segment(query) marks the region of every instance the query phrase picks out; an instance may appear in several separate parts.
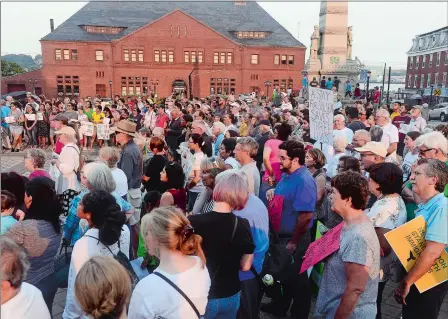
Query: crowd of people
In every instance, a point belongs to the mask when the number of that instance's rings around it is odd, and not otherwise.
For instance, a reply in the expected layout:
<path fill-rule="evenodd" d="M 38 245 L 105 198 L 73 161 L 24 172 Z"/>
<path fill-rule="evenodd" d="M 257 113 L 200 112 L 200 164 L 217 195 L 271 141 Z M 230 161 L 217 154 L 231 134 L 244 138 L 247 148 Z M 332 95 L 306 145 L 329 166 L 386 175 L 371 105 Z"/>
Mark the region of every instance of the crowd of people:
<path fill-rule="evenodd" d="M 448 245 L 448 128 L 445 124 L 429 129 L 419 106 L 409 107 L 398 102 L 388 105 L 360 102 L 334 109 L 333 146 L 322 143 L 311 136 L 308 101 L 279 92 L 272 101 L 255 97 L 241 100 L 232 95 L 189 99 L 183 96 L 123 98 L 117 95 L 107 103 L 96 97 L 79 100 L 47 100 L 43 95 L 38 102 L 30 96 L 24 109 L 9 97 L 1 103 L 2 147 L 15 152 L 23 149 L 23 139 L 26 135 L 25 166 L 30 173 L 27 178 L 12 172 L 1 173 L 1 234 L 2 318 L 50 318 L 57 288 L 68 288 L 63 318 L 207 318 L 259 318 L 261 311 L 281 317 L 308 318 L 312 299 L 312 280 L 307 272 L 299 273 L 307 249 L 316 238 L 318 221 L 323 225 L 318 232 L 323 233 L 343 223 L 338 250 L 325 259 L 314 311 L 315 316 L 327 318 L 380 318 L 383 292 L 388 281 L 399 283 L 394 296 L 403 309 L 402 318 L 436 319 L 448 290 L 448 280 L 420 294 L 414 283 L 432 268 Z M 417 217 L 422 216 L 426 222 L 426 246 L 412 269 L 407 274 L 385 237 L 386 233 Z M 96 148 L 100 148 L 96 158 L 86 156 L 85 149 Z M 51 158 L 45 151 L 50 145 L 52 149 Z M 49 171 L 44 168 L 47 161 L 51 163 Z M 262 304 L 264 294 L 270 301 Z"/>

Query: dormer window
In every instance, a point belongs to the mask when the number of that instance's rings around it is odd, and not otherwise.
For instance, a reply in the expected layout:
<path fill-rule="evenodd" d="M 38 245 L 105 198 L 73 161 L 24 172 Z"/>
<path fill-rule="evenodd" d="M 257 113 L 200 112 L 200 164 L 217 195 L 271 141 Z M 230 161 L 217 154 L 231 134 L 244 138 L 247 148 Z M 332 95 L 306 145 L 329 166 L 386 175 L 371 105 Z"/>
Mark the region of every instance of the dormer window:
<path fill-rule="evenodd" d="M 238 38 L 242 39 L 247 38 L 263 38 L 267 37 L 268 33 L 269 32 L 259 31 L 237 31 L 239 32 L 235 32 L 235 34 Z"/>
<path fill-rule="evenodd" d="M 84 25 L 86 26 L 82 26 L 85 31 L 89 33 L 102 34 L 117 34 L 121 32 L 126 28 L 122 27 L 118 27 L 98 26 L 90 26 Z"/>

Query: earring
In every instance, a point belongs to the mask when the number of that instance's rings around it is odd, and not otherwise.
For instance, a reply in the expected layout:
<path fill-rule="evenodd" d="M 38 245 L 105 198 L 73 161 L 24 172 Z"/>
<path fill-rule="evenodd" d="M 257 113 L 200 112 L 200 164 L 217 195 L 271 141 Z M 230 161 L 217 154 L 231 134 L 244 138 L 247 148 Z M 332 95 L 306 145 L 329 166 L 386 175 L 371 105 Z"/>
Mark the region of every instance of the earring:
<path fill-rule="evenodd" d="M 158 248 L 156 248 L 155 251 L 155 256 L 158 258 L 160 258 L 160 253 Z"/>

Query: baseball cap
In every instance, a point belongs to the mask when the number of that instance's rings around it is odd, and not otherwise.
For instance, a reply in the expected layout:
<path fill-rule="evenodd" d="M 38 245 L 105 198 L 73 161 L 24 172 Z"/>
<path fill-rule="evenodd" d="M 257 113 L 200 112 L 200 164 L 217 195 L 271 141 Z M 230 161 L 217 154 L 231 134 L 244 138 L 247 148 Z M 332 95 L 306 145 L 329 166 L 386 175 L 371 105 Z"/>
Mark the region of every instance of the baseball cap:
<path fill-rule="evenodd" d="M 269 120 L 265 119 L 263 120 L 261 120 L 259 124 L 262 125 L 270 126 L 271 124 Z"/>
<path fill-rule="evenodd" d="M 64 126 L 64 127 L 57 131 L 55 131 L 55 134 L 63 134 L 75 136 L 76 134 L 75 130 L 71 127 L 67 126 Z"/>
<path fill-rule="evenodd" d="M 367 142 L 364 146 L 357 148 L 355 148 L 356 151 L 361 153 L 366 152 L 370 152 L 376 155 L 381 157 L 386 158 L 387 154 L 387 150 L 385 146 L 382 143 L 378 142 L 374 142 L 370 141 L 372 142 Z"/>
<path fill-rule="evenodd" d="M 57 114 L 54 118 L 54 120 L 60 121 L 65 122 L 63 121 L 67 122 L 69 121 L 69 117 L 67 115 L 61 113 Z"/>

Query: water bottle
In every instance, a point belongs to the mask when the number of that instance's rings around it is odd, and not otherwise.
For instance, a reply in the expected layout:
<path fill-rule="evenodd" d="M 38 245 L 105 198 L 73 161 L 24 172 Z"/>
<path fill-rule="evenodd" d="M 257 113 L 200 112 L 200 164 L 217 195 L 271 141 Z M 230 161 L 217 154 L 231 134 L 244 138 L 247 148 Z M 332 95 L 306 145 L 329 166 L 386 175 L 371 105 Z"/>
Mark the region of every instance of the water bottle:
<path fill-rule="evenodd" d="M 262 278 L 263 282 L 266 286 L 270 286 L 274 284 L 274 280 L 272 276 L 273 275 L 267 274 Z"/>

